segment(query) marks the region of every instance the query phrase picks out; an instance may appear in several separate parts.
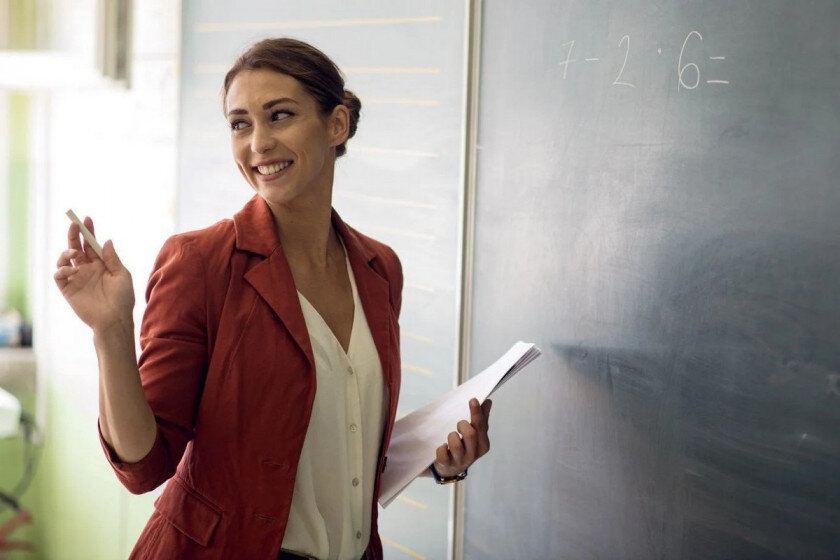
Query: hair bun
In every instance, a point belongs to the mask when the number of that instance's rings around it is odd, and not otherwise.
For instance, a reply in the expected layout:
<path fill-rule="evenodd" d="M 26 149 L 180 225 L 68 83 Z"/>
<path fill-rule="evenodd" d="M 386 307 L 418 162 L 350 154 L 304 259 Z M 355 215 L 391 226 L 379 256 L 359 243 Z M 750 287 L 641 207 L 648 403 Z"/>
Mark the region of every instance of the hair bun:
<path fill-rule="evenodd" d="M 352 91 L 345 89 L 343 96 L 342 104 L 348 108 L 350 114 L 349 131 L 348 138 L 352 138 L 355 134 L 360 116 L 361 102 L 357 96 Z"/>

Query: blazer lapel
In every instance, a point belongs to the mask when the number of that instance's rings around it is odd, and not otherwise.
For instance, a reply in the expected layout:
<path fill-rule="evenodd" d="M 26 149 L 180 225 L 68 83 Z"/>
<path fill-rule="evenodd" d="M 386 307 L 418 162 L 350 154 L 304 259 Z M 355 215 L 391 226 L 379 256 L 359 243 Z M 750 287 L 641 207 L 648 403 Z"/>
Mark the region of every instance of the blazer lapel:
<path fill-rule="evenodd" d="M 268 206 L 260 196 L 256 194 L 234 218 L 237 249 L 268 257 L 253 266 L 245 273 L 244 278 L 258 293 L 283 323 L 314 369 L 314 358 L 308 333 L 291 271 L 280 244 L 273 217 Z M 383 369 L 387 385 L 391 385 L 392 372 L 389 357 L 391 353 L 389 283 L 369 265 L 377 255 L 357 233 L 345 225 L 334 209 L 332 215 L 333 224 L 345 245 L 356 282 L 359 295 Z"/>
<path fill-rule="evenodd" d="M 270 307 L 282 322 L 309 362 L 310 366 L 314 368 L 314 359 L 309 337 L 290 267 L 282 251 L 271 211 L 261 197 L 255 195 L 242 210 L 234 216 L 237 249 L 268 257 L 253 266 L 245 273 L 244 278 Z"/>
<path fill-rule="evenodd" d="M 376 258 L 376 254 L 360 237 L 356 232 L 346 226 L 333 209 L 332 216 L 333 224 L 344 242 L 353 272 L 362 305 L 382 366 L 386 383 L 390 388 L 392 375 L 389 357 L 391 353 L 389 283 L 370 266 L 371 261 Z"/>

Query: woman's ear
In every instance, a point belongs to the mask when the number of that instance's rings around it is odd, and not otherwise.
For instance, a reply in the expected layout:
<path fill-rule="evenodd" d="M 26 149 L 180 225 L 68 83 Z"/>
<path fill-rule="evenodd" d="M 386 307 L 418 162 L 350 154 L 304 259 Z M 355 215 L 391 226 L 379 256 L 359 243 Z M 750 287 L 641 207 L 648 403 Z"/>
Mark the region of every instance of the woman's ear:
<path fill-rule="evenodd" d="M 350 117 L 348 108 L 344 104 L 339 104 L 333 110 L 328 119 L 328 131 L 330 135 L 330 143 L 331 147 L 336 147 L 347 141 L 349 136 L 350 124 Z"/>

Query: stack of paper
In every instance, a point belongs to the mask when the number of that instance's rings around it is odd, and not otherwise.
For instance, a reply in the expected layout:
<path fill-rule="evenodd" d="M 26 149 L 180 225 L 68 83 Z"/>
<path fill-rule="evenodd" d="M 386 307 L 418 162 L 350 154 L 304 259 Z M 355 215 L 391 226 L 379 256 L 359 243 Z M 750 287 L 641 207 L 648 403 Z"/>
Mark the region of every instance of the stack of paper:
<path fill-rule="evenodd" d="M 539 356 L 541 352 L 534 344 L 517 342 L 512 348 L 488 368 L 448 393 L 397 421 L 394 426 L 387 455 L 387 466 L 382 476 L 379 503 L 386 508 L 408 484 L 434 461 L 436 448 L 445 443 L 448 434 L 456 429 L 457 422 L 464 419 L 469 421 L 469 400 L 476 397 L 481 403 L 512 377 Z"/>

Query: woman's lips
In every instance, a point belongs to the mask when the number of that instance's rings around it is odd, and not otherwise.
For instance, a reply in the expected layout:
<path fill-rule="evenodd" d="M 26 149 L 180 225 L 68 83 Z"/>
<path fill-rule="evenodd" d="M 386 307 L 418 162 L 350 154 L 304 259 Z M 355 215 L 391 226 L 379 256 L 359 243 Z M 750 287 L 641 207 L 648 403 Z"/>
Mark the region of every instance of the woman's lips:
<path fill-rule="evenodd" d="M 293 165 L 293 161 L 283 161 L 275 162 L 265 165 L 259 165 L 254 167 L 257 176 L 262 180 L 272 180 L 286 173 L 289 168 Z"/>

